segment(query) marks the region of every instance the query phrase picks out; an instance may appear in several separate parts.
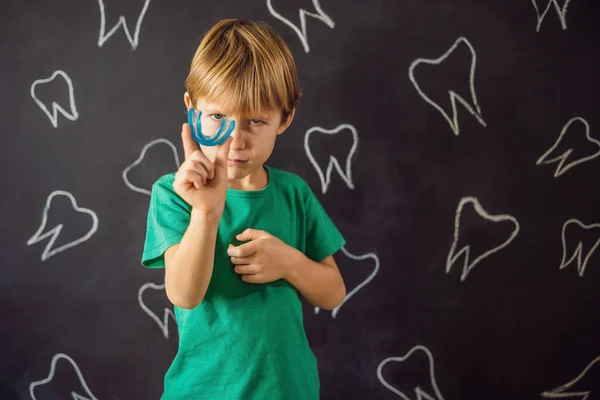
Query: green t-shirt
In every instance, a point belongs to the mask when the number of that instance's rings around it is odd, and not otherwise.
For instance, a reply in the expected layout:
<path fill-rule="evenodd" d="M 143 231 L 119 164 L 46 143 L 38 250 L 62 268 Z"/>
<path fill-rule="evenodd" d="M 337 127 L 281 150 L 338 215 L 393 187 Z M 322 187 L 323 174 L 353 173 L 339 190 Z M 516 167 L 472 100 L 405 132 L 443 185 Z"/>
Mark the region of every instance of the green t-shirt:
<path fill-rule="evenodd" d="M 267 231 L 289 245 L 301 251 L 311 260 L 320 261 L 339 250 L 346 242 L 306 182 L 296 175 L 264 165 L 268 175 L 267 187 L 257 191 L 228 190 L 224 210 L 218 231 L 213 272 L 206 294 L 199 306 L 191 310 L 174 307 L 179 333 L 179 350 L 165 376 L 163 399 L 226 400 L 248 399 L 291 400 L 314 400 L 319 398 L 319 380 L 316 360 L 309 346 L 303 323 L 301 298 L 296 289 L 283 279 L 265 284 L 245 283 L 235 271 L 226 251 L 229 244 L 241 244 L 234 237 L 248 228 Z M 164 253 L 170 246 L 179 243 L 189 223 L 191 207 L 173 191 L 174 173 L 162 177 L 153 185 L 148 215 L 146 238 L 142 259 L 142 265 L 152 268 L 164 267 Z"/>

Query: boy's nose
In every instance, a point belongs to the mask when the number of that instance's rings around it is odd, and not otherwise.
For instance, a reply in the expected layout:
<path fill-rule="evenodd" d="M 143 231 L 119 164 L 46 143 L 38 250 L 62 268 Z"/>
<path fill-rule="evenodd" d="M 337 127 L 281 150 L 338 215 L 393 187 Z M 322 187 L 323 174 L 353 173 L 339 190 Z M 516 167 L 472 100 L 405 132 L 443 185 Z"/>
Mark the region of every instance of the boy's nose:
<path fill-rule="evenodd" d="M 245 145 L 244 134 L 240 128 L 239 122 L 238 124 L 236 120 L 236 127 L 235 125 L 233 132 L 232 130 L 231 136 L 233 139 L 231 144 L 231 148 L 237 150 L 241 150 L 245 149 Z"/>

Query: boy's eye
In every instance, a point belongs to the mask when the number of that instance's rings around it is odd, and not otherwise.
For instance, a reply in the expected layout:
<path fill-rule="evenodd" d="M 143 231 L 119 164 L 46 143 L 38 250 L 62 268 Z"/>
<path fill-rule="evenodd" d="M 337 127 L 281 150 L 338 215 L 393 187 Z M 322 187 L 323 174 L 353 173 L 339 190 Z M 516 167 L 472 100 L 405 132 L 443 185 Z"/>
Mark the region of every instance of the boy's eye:
<path fill-rule="evenodd" d="M 217 120 L 221 120 L 224 116 L 225 115 L 219 114 L 210 114 L 210 117 L 213 119 Z"/>
<path fill-rule="evenodd" d="M 255 119 L 250 119 L 249 121 L 251 125 L 258 125 L 262 124 L 263 121 Z"/>

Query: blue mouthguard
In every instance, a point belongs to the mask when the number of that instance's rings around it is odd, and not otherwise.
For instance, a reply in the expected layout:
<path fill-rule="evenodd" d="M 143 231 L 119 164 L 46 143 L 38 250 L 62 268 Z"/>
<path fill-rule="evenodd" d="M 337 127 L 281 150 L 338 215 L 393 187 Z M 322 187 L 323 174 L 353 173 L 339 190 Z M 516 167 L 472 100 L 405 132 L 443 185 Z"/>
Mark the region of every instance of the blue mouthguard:
<path fill-rule="evenodd" d="M 231 121 L 225 131 L 227 121 L 225 118 L 214 136 L 207 136 L 202 133 L 201 119 L 202 113 L 201 111 L 196 112 L 195 108 L 191 108 L 188 112 L 188 123 L 191 129 L 192 135 L 195 141 L 204 146 L 214 146 L 219 145 L 226 141 L 233 131 L 235 127 L 235 121 Z"/>

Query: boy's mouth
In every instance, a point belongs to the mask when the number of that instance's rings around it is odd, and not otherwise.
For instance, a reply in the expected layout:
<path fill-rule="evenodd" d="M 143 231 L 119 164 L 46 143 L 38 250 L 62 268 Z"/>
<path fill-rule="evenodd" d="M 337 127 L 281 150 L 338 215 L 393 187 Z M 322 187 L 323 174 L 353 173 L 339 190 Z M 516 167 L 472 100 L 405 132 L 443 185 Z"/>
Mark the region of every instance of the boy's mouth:
<path fill-rule="evenodd" d="M 233 159 L 229 158 L 228 161 L 228 165 L 239 165 L 244 163 L 248 161 L 248 160 L 237 159 Z"/>

